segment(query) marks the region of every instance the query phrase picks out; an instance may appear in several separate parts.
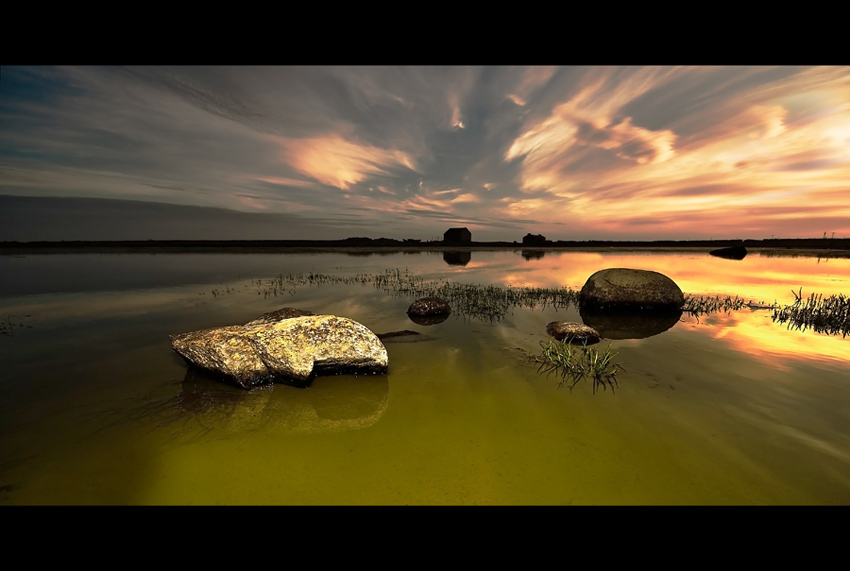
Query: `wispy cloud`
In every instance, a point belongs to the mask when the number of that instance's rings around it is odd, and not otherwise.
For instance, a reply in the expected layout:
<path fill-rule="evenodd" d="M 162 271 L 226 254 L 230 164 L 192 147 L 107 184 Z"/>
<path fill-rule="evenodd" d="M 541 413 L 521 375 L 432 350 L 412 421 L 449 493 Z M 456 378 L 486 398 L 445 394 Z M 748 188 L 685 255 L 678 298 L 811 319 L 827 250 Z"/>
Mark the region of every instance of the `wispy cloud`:
<path fill-rule="evenodd" d="M 378 148 L 348 140 L 336 134 L 326 136 L 303 139 L 281 139 L 280 143 L 283 148 L 284 161 L 298 171 L 311 177 L 324 184 L 346 190 L 370 176 L 388 174 L 391 168 L 399 166 L 415 171 L 415 163 L 409 154 L 399 150 Z"/>
<path fill-rule="evenodd" d="M 612 67 L 397 67 L 4 67 L 0 119 L 0 193 L 36 196 L 81 196 L 227 208 L 243 212 L 296 213 L 314 220 L 360 220 L 387 237 L 429 237 L 441 232 L 440 223 L 468 221 L 480 239 L 517 239 L 514 228 L 563 239 L 812 236 L 827 232 L 850 236 L 850 102 L 850 67 Z"/>

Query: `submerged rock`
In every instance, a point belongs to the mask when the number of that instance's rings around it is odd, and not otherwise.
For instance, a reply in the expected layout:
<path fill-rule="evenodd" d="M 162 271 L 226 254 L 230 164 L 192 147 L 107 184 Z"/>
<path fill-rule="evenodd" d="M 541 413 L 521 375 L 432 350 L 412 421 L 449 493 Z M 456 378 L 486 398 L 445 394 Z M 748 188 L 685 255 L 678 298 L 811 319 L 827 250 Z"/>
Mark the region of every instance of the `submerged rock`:
<path fill-rule="evenodd" d="M 452 312 L 449 303 L 437 297 L 427 297 L 418 299 L 411 304 L 407 311 L 407 315 L 424 316 L 448 315 Z"/>
<path fill-rule="evenodd" d="M 436 338 L 426 335 L 424 335 L 416 331 L 408 330 L 403 330 L 399 331 L 393 331 L 377 335 L 383 343 L 413 343 L 433 341 Z"/>
<path fill-rule="evenodd" d="M 600 338 L 599 332 L 595 329 L 586 325 L 572 322 L 559 321 L 547 323 L 546 330 L 547 334 L 558 340 L 565 340 L 571 343 L 576 343 L 593 344 L 599 342 Z"/>
<path fill-rule="evenodd" d="M 420 325 L 433 325 L 444 322 L 451 313 L 451 307 L 446 301 L 436 297 L 428 297 L 418 299 L 411 304 L 407 310 L 407 314 L 411 321 Z"/>
<path fill-rule="evenodd" d="M 591 307 L 597 309 L 638 309 L 673 310 L 681 308 L 684 303 L 684 294 L 675 282 L 667 276 L 654 271 L 620 268 L 613 268 L 599 271 L 590 276 L 580 292 L 579 303 L 581 307 Z"/>
<path fill-rule="evenodd" d="M 228 326 L 191 332 L 170 336 L 173 349 L 192 365 L 223 376 L 234 381 L 244 389 L 275 381 L 306 387 L 316 374 L 363 373 L 386 373 L 388 366 L 388 355 L 380 339 L 364 325 L 347 318 L 330 315 L 310 315 L 273 320 L 275 314 L 287 315 L 280 310 L 243 325 Z"/>
<path fill-rule="evenodd" d="M 393 331 L 380 334 L 376 335 L 383 341 L 387 339 L 415 336 L 419 336 L 421 334 L 419 332 L 410 330 L 401 330 L 397 331 Z"/>

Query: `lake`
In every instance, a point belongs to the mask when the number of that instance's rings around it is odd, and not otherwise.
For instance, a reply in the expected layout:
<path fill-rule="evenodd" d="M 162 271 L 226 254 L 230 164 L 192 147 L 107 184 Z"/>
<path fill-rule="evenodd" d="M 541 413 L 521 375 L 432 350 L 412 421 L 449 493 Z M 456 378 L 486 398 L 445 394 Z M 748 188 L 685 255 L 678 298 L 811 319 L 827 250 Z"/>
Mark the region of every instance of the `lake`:
<path fill-rule="evenodd" d="M 369 277 L 390 270 L 423 279 L 498 286 L 579 289 L 597 269 L 624 267 L 658 271 L 672 278 L 687 295 L 738 296 L 750 301 L 791 305 L 797 295 L 850 293 L 850 259 L 752 254 L 740 261 L 711 257 L 704 251 L 475 251 L 467 252 L 224 254 L 81 254 L 0 256 L 0 428 L 2 435 L 0 502 L 5 505 L 730 505 L 850 505 L 850 339 L 773 322 L 771 310 L 745 308 L 696 316 L 686 313 L 664 330 L 602 341 L 623 367 L 615 390 L 594 390 L 589 381 L 563 388 L 559 376 L 540 374 L 533 358 L 548 339 L 546 324 L 556 320 L 583 322 L 576 307 L 515 307 L 493 320 L 454 314 L 441 324 L 418 325 L 405 314 L 415 296 L 376 287 Z M 319 377 L 305 390 L 278 383 L 249 392 L 194 372 L 170 349 L 169 334 L 245 322 L 284 306 L 350 317 L 377 333 L 409 329 L 422 335 L 387 339 L 389 374 Z"/>

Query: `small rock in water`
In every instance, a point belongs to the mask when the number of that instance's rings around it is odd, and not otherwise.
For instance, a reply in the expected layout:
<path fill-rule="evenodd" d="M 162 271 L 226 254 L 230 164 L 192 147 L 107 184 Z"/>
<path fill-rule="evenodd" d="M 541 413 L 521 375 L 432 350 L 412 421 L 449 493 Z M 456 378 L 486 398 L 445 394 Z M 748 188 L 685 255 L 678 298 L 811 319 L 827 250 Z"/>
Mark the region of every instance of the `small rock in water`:
<path fill-rule="evenodd" d="M 709 252 L 710 255 L 723 258 L 737 260 L 742 260 L 748 253 L 745 247 L 741 245 L 724 248 L 716 249 Z"/>
<path fill-rule="evenodd" d="M 419 298 L 411 304 L 407 311 L 407 315 L 422 316 L 428 316 L 449 315 L 451 312 L 451 307 L 447 302 L 439 298 L 433 297 Z"/>
<path fill-rule="evenodd" d="M 420 333 L 412 330 L 402 330 L 398 331 L 394 331 L 378 334 L 379 339 L 383 340 L 389 338 L 393 338 L 405 336 L 413 336 L 420 335 Z"/>
<path fill-rule="evenodd" d="M 559 321 L 547 323 L 546 330 L 547 334 L 558 340 L 566 340 L 571 343 L 582 343 L 591 344 L 599 342 L 600 338 L 599 332 L 593 328 L 586 325 L 571 322 Z"/>
<path fill-rule="evenodd" d="M 439 324 L 446 320 L 451 313 L 451 308 L 447 301 L 434 297 L 427 297 L 418 299 L 411 304 L 407 310 L 407 314 L 410 320 L 419 325 L 427 326 Z"/>

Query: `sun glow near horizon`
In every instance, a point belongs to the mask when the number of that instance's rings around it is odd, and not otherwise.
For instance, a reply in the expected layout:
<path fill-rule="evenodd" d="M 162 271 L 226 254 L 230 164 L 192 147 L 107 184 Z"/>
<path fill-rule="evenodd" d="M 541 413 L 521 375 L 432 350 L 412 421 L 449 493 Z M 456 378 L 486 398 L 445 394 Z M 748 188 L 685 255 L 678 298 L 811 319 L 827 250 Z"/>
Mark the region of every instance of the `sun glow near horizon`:
<path fill-rule="evenodd" d="M 516 138 L 505 157 L 523 161 L 521 190 L 535 196 L 508 204 L 505 213 L 541 218 L 551 215 L 551 204 L 568 200 L 566 210 L 581 217 L 581 224 L 614 235 L 623 235 L 639 226 L 662 228 L 665 236 L 693 234 L 695 223 L 717 236 L 717 229 L 736 228 L 740 231 L 765 233 L 771 225 L 777 234 L 804 236 L 820 235 L 825 218 L 831 232 L 850 236 L 850 127 L 850 104 L 834 102 L 850 100 L 846 77 L 840 83 L 831 89 L 818 88 L 819 99 L 828 99 L 832 106 L 816 114 L 794 119 L 790 110 L 777 102 L 753 103 L 740 109 L 679 145 L 675 127 L 653 131 L 633 126 L 633 118 L 625 115 L 618 123 L 574 112 L 580 105 L 571 100 L 561 105 L 548 117 Z M 621 160 L 598 169 L 578 169 L 571 171 L 567 166 L 588 156 L 591 148 L 610 150 Z M 584 90 L 576 96 L 577 101 L 589 96 Z M 592 91 L 601 89 L 598 82 Z"/>
<path fill-rule="evenodd" d="M 13 195 L 109 198 L 235 209 L 240 212 L 293 213 L 339 238 L 368 226 L 387 238 L 428 237 L 458 224 L 476 228 L 476 240 L 516 240 L 527 232 L 542 233 L 549 239 L 709 239 L 850 236 L 850 67 L 798 67 L 602 66 L 548 67 L 106 68 L 35 68 L 3 66 L 4 94 L 0 107 L 0 193 Z"/>

